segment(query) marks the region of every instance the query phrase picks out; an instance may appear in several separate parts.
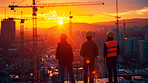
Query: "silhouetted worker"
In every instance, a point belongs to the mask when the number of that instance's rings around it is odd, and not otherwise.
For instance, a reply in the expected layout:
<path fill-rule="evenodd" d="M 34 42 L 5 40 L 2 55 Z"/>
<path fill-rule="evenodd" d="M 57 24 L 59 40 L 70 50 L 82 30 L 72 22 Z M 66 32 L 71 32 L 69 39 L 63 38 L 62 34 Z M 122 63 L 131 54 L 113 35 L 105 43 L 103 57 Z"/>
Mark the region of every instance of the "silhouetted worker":
<path fill-rule="evenodd" d="M 61 34 L 60 39 L 61 37 L 61 40 L 58 44 L 56 51 L 56 58 L 58 59 L 59 63 L 60 75 L 60 79 L 61 83 L 64 83 L 64 74 L 65 66 L 70 74 L 71 83 L 75 83 L 73 72 L 73 68 L 72 64 L 73 58 L 73 53 L 71 45 L 67 43 L 66 38 L 67 38 L 66 34 Z"/>
<path fill-rule="evenodd" d="M 84 83 L 88 83 L 88 67 L 89 69 L 89 73 L 90 79 L 89 83 L 93 83 L 94 81 L 94 73 L 93 75 L 94 68 L 95 58 L 98 54 L 98 49 L 96 44 L 93 40 L 92 42 L 92 36 L 93 36 L 92 32 L 88 31 L 86 34 L 87 41 L 83 43 L 83 44 L 80 51 L 80 55 L 83 56 L 84 60 Z"/>
<path fill-rule="evenodd" d="M 108 31 L 106 35 L 107 36 L 107 40 L 104 45 L 104 60 L 103 61 L 104 63 L 106 58 L 106 64 L 108 72 L 108 76 L 109 82 L 107 83 L 112 83 L 112 69 L 114 73 L 114 83 L 117 83 L 117 68 L 116 70 L 117 57 L 119 53 L 119 46 L 116 40 L 115 42 L 113 39 L 114 35 L 113 32 L 109 31 Z"/>

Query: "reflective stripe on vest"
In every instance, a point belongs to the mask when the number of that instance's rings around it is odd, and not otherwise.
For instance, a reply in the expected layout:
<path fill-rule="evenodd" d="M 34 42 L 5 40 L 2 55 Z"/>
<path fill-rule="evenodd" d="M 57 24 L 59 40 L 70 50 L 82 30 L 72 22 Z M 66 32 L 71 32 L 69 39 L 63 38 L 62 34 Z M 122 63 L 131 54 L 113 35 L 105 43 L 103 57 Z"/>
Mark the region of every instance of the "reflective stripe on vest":
<path fill-rule="evenodd" d="M 113 41 L 109 41 L 105 42 L 105 43 L 107 47 L 107 56 L 105 57 L 110 57 L 117 56 L 117 41 L 111 40 Z"/>

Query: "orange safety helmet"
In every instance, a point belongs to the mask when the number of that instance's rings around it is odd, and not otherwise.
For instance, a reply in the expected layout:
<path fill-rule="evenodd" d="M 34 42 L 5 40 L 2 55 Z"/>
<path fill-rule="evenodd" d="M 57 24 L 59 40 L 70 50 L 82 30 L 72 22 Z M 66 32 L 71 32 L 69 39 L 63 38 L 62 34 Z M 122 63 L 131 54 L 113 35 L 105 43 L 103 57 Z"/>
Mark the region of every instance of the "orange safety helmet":
<path fill-rule="evenodd" d="M 114 33 L 112 31 L 108 31 L 106 35 L 108 37 L 113 38 L 114 37 Z"/>
<path fill-rule="evenodd" d="M 67 35 L 63 33 L 64 34 L 61 34 L 60 38 L 62 39 L 67 38 Z"/>
<path fill-rule="evenodd" d="M 91 31 L 89 31 L 86 33 L 86 37 L 92 37 L 93 35 Z"/>

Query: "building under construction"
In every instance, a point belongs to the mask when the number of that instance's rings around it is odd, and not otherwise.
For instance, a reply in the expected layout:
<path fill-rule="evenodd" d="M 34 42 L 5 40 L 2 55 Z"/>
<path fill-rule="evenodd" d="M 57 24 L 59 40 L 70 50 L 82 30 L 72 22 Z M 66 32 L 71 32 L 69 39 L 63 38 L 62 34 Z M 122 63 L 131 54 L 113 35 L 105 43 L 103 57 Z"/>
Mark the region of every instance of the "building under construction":
<path fill-rule="evenodd" d="M 15 21 L 14 20 L 10 18 L 11 19 L 5 19 L 2 21 L 1 22 L 1 40 L 4 41 L 0 43 L 2 43 L 2 50 L 11 49 L 12 46 L 15 40 L 16 29 L 15 31 L 16 27 L 15 26 Z"/>

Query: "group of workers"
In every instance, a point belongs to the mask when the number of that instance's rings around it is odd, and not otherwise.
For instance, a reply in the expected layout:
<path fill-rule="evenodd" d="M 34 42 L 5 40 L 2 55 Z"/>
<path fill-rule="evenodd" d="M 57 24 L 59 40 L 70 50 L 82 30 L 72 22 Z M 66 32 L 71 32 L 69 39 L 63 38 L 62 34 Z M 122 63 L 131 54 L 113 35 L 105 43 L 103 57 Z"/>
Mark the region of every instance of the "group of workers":
<path fill-rule="evenodd" d="M 83 75 L 84 79 L 84 83 L 88 83 L 88 69 L 89 71 L 89 83 L 93 83 L 94 81 L 94 69 L 95 59 L 98 54 L 98 49 L 96 44 L 92 39 L 93 35 L 91 31 L 89 31 L 86 33 L 86 37 L 87 41 L 83 43 L 81 48 L 80 50 L 80 54 L 84 59 L 83 67 L 84 71 Z M 65 34 L 61 34 L 60 39 L 61 39 L 56 49 L 56 57 L 59 62 L 60 79 L 60 83 L 64 83 L 64 74 L 65 66 L 70 74 L 71 83 L 75 83 L 73 72 L 73 68 L 72 64 L 73 60 L 73 53 L 71 45 L 66 41 L 67 37 L 67 35 Z M 104 57 L 103 62 L 105 63 L 106 61 L 106 64 L 108 72 L 108 80 L 110 80 L 106 83 L 113 83 L 112 76 L 112 71 L 113 69 L 114 77 L 114 83 L 117 83 L 117 72 L 116 68 L 117 58 L 119 54 L 119 46 L 117 42 L 118 41 L 113 40 L 114 35 L 113 32 L 109 31 L 108 30 L 107 35 L 106 33 L 107 39 L 105 43 L 104 44 Z"/>

